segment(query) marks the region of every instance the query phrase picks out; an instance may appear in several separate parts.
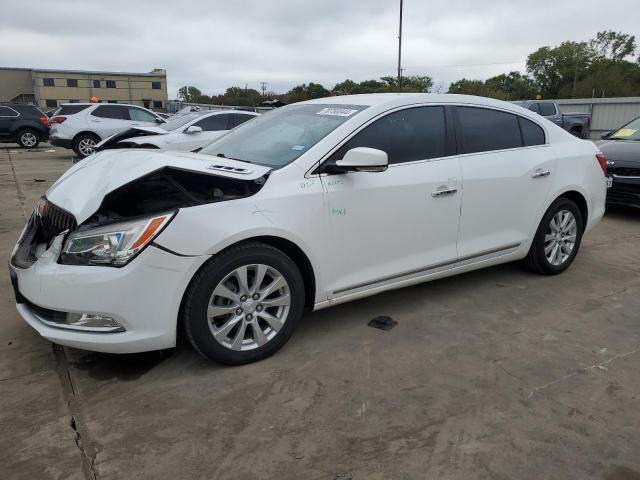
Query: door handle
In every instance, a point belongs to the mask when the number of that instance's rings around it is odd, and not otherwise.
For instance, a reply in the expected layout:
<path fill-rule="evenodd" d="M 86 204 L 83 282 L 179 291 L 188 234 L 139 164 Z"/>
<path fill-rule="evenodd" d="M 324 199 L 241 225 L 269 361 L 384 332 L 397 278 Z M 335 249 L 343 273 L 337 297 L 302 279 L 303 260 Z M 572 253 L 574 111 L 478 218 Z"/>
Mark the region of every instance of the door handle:
<path fill-rule="evenodd" d="M 531 178 L 539 178 L 548 177 L 551 173 L 550 171 L 546 170 L 539 169 L 535 171 Z"/>
<path fill-rule="evenodd" d="M 442 196 L 455 194 L 457 192 L 457 188 L 454 188 L 450 189 L 445 189 L 433 191 L 431 194 L 432 197 L 437 197 Z"/>

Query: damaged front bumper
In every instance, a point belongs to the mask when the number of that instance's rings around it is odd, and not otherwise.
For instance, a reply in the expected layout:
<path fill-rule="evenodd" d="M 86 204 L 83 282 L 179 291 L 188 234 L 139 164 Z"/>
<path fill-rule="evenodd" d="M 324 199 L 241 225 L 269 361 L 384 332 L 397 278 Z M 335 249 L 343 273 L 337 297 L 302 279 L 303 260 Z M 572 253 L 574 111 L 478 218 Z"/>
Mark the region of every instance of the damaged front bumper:
<path fill-rule="evenodd" d="M 56 262 L 59 252 L 54 244 L 33 265 L 25 269 L 10 265 L 12 280 L 16 294 L 17 310 L 27 323 L 42 336 L 55 343 L 77 348 L 108 353 L 131 353 L 175 347 L 177 320 L 182 296 L 192 276 L 209 256 L 188 257 L 176 255 L 150 245 L 134 261 L 122 268 L 64 265 Z M 68 325 L 69 318 L 82 321 L 88 316 L 113 319 L 118 325 L 114 328 L 79 328 Z"/>

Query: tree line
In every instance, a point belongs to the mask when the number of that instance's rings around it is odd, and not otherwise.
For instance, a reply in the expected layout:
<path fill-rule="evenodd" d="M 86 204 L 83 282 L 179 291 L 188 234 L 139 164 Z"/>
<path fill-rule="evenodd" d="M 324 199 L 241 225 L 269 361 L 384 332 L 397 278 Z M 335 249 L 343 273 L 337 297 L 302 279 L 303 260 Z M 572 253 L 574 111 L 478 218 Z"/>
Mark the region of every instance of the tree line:
<path fill-rule="evenodd" d="M 635 57 L 637 48 L 635 36 L 620 32 L 603 31 L 597 33 L 594 39 L 584 42 L 566 41 L 555 47 L 544 46 L 529 55 L 526 64 L 527 72 L 523 74 L 517 71 L 502 74 L 483 80 L 464 78 L 452 83 L 447 92 L 452 93 L 476 95 L 506 100 L 520 100 L 540 97 L 548 99 L 597 97 L 640 96 L 640 56 Z M 206 96 L 198 88 L 191 86 L 181 87 L 178 93 L 179 100 L 190 102 L 247 106 L 255 106 L 267 99 L 274 99 L 289 103 L 337 95 L 392 92 L 399 91 L 397 77 L 386 76 L 381 78 L 358 82 L 348 79 L 338 83 L 330 90 L 318 83 L 306 83 L 297 86 L 285 93 L 267 92 L 264 96 L 253 88 L 229 87 L 223 95 Z M 406 92 L 429 92 L 434 90 L 434 82 L 431 77 L 423 75 L 401 77 L 401 91 Z"/>

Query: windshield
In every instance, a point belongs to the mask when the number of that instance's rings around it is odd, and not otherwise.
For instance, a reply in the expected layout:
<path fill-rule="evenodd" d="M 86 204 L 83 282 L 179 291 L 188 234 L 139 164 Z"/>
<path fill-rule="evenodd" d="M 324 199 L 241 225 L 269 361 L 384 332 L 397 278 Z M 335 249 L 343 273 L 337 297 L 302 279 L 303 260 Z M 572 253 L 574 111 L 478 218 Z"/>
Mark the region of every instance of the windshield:
<path fill-rule="evenodd" d="M 205 113 L 209 113 L 206 111 L 201 111 L 199 112 L 193 112 L 181 115 L 172 116 L 164 123 L 160 125 L 163 129 L 170 131 L 174 130 L 181 127 L 191 121 L 201 116 Z"/>
<path fill-rule="evenodd" d="M 293 161 L 343 123 L 367 107 L 351 105 L 303 104 L 301 105 L 292 105 L 272 111 L 242 125 L 205 147 L 200 153 L 235 159 L 277 168 L 285 165 Z"/>
<path fill-rule="evenodd" d="M 614 132 L 609 138 L 613 139 L 617 139 L 632 140 L 640 141 L 640 117 L 627 124 L 623 127 Z"/>

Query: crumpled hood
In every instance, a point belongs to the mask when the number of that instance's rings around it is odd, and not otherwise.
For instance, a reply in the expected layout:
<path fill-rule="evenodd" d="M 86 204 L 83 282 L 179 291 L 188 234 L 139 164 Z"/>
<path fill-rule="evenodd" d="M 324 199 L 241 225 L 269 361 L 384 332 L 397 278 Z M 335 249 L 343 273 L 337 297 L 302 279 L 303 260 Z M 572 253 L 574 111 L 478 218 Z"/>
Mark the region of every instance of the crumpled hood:
<path fill-rule="evenodd" d="M 122 140 L 142 136 L 142 137 L 160 135 L 165 135 L 171 132 L 160 127 L 155 127 L 135 127 L 119 132 L 107 137 L 96 145 L 96 151 L 100 151 Z"/>
<path fill-rule="evenodd" d="M 76 164 L 61 176 L 47 191 L 46 196 L 50 201 L 74 215 L 78 224 L 82 223 L 98 210 L 105 195 L 130 182 L 159 169 L 169 167 L 196 172 L 208 175 L 227 177 L 245 180 L 254 180 L 267 174 L 271 169 L 263 166 L 203 154 L 170 152 L 160 152 L 149 150 L 106 150 L 95 154 Z"/>

